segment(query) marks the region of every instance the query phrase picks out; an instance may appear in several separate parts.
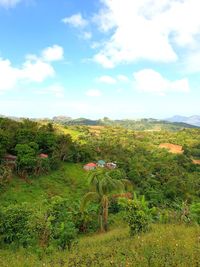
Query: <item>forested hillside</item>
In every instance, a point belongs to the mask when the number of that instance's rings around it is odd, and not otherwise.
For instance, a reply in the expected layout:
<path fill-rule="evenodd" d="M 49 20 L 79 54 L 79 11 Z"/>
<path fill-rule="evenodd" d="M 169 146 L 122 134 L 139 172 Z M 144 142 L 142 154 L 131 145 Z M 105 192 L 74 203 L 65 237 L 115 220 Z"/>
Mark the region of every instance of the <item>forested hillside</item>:
<path fill-rule="evenodd" d="M 177 252 L 177 256 L 172 263 L 176 266 L 183 266 L 180 255 L 184 255 L 185 259 L 191 256 L 186 252 L 200 248 L 195 238 L 195 233 L 199 233 L 200 215 L 200 130 L 196 128 L 184 129 L 177 131 L 136 131 L 119 126 L 102 126 L 64 125 L 46 122 L 36 122 L 28 120 L 16 121 L 1 117 L 0 123 L 0 258 L 3 266 L 15 266 L 7 261 L 3 263 L 1 259 L 15 248 L 15 253 L 24 259 L 24 254 L 17 250 L 21 247 L 30 251 L 31 266 L 38 266 L 43 261 L 50 266 L 51 258 L 48 253 L 53 253 L 55 258 L 54 266 L 86 266 L 99 266 L 102 257 L 102 266 L 110 266 L 110 261 L 119 265 L 130 262 L 131 266 L 139 266 L 132 263 L 142 261 L 145 267 L 148 260 L 153 262 L 151 266 L 163 266 L 164 258 L 170 263 L 170 258 L 174 251 L 172 247 L 176 241 L 181 248 Z M 176 240 L 170 243 L 169 257 L 148 258 L 149 252 L 156 253 L 153 247 L 153 242 L 160 246 L 155 236 L 160 235 L 167 239 L 167 235 Z M 83 166 L 91 161 L 95 165 L 99 160 L 112 163 L 118 167 L 112 169 L 99 167 L 89 171 L 84 171 Z M 102 235 L 102 243 L 96 235 L 89 237 L 94 247 L 84 247 L 85 238 L 89 234 L 93 234 L 99 231 L 104 232 L 111 231 L 107 241 L 106 233 Z M 146 243 L 146 247 L 142 245 L 136 248 L 131 242 L 129 232 L 137 241 L 141 233 Z M 180 154 L 166 148 L 160 148 L 164 144 L 181 146 Z M 74 265 L 64 258 L 63 254 L 56 254 L 60 250 L 69 250 L 68 255 Z M 120 248 L 115 247 L 116 257 L 111 251 L 110 245 L 120 241 Z M 189 260 L 197 261 L 195 251 Z M 168 232 L 164 233 L 163 224 L 168 224 Z M 93 257 L 97 260 L 96 265 L 90 265 Z M 167 244 L 163 244 L 163 249 L 160 254 L 165 253 Z M 185 232 L 185 239 L 175 234 L 180 232 L 180 236 Z M 187 243 L 187 250 L 180 243 Z M 106 252 L 104 247 L 107 243 L 109 247 Z M 132 250 L 138 250 L 138 255 L 134 254 Z M 175 231 L 174 224 L 180 224 Z M 63 261 L 63 265 L 59 262 L 59 258 Z M 156 232 L 157 227 L 160 232 Z"/>
<path fill-rule="evenodd" d="M 144 119 L 132 120 L 128 119 L 120 120 L 112 120 L 106 117 L 102 119 L 97 120 L 93 120 L 84 118 L 73 119 L 70 117 L 61 116 L 57 116 L 52 119 L 53 122 L 58 123 L 65 125 L 75 125 L 96 126 L 103 126 L 124 127 L 130 129 L 139 131 L 140 130 L 152 130 L 156 131 L 165 130 L 175 131 L 180 130 L 186 128 L 198 128 L 197 126 L 191 125 L 188 123 L 172 121 L 172 122 L 163 120 L 151 119 L 153 118 L 148 119 Z"/>

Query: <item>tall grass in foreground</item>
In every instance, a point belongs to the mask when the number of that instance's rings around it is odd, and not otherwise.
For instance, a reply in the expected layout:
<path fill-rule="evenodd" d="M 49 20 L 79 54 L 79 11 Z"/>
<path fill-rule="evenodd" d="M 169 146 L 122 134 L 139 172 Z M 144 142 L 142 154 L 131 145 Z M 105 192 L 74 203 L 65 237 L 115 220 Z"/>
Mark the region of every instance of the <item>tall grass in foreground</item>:
<path fill-rule="evenodd" d="M 182 266 L 186 267 L 191 266 L 200 266 L 200 227 L 188 227 L 184 225 L 154 225 L 151 232 L 135 236 L 131 238 L 129 235 L 128 228 L 118 228 L 104 234 L 97 234 L 81 238 L 79 243 L 73 247 L 70 252 L 49 251 L 49 253 L 43 255 L 38 252 L 37 254 L 24 250 L 13 251 L 9 250 L 0 250 L 0 267 L 38 267 L 42 266 L 55 267 L 63 267 L 61 266 L 76 267 L 85 266 L 92 267 L 99 266 L 104 267 L 111 266 L 128 267 L 126 266 L 137 267 L 173 267 Z"/>

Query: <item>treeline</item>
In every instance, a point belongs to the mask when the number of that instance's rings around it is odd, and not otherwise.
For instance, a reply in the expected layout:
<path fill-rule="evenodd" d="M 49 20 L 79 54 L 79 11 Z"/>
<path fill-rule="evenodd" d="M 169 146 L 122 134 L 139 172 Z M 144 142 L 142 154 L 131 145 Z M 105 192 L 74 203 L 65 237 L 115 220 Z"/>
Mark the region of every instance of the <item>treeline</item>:
<path fill-rule="evenodd" d="M 90 127 L 82 126 L 74 126 L 76 130 L 80 132 L 79 138 L 74 142 L 69 134 L 58 133 L 52 123 L 41 123 L 25 120 L 21 122 L 17 122 L 10 119 L 0 118 L 0 158 L 1 166 L 0 170 L 1 184 L 10 176 L 10 170 L 6 168 L 5 159 L 5 155 L 10 154 L 16 156 L 15 171 L 24 178 L 30 175 L 39 175 L 54 169 L 58 168 L 61 161 L 76 162 L 81 162 L 96 161 L 100 159 L 117 163 L 117 170 L 112 174 L 117 179 L 126 178 L 133 182 L 135 190 L 140 194 L 145 195 L 146 199 L 153 205 L 166 206 L 172 206 L 178 202 L 185 201 L 192 202 L 200 198 L 200 166 L 193 163 L 193 158 L 200 159 L 200 130 L 196 129 L 189 129 L 176 132 L 161 131 L 157 132 L 132 131 L 121 127 L 113 127 L 109 126 L 101 128 L 97 131 L 93 131 Z M 185 152 L 180 155 L 172 154 L 158 147 L 159 143 L 167 142 L 182 145 Z M 39 157 L 42 153 L 47 157 Z"/>
<path fill-rule="evenodd" d="M 118 126 L 123 127 L 129 129 L 140 131 L 145 130 L 156 130 L 160 129 L 164 130 L 175 131 L 180 130 L 186 128 L 197 128 L 199 127 L 195 126 L 185 123 L 179 122 L 171 122 L 162 120 L 158 120 L 150 118 L 148 119 L 132 120 L 128 119 L 118 120 L 112 120 L 106 117 L 102 118 L 104 119 L 93 120 L 85 118 L 71 119 L 73 118 L 63 116 L 53 117 L 52 122 L 67 125 L 98 126 L 110 126 L 114 127 Z"/>
<path fill-rule="evenodd" d="M 4 118 L 0 118 L 0 172 L 1 182 L 10 171 L 12 169 L 17 172 L 17 174 L 23 177 L 27 177 L 27 175 L 40 175 L 58 167 L 61 161 L 76 162 L 82 160 L 79 145 L 78 143 L 73 142 L 71 136 L 68 134 L 59 133 L 56 131 L 51 123 L 39 123 L 27 119 L 19 122 Z M 11 163 L 9 159 L 10 155 L 17 158 Z"/>
<path fill-rule="evenodd" d="M 107 161 L 111 160 L 117 163 L 118 168 L 114 175 L 119 179 L 124 177 L 133 182 L 134 188 L 140 195 L 144 195 L 152 206 L 158 206 L 173 207 L 178 203 L 185 201 L 191 202 L 200 200 L 200 165 L 193 164 L 193 158 L 200 158 L 200 130 L 191 129 L 171 133 L 166 131 L 154 132 L 136 132 L 119 127 L 105 127 L 99 133 L 88 131 L 83 138 L 87 144 L 85 153 L 91 160 L 102 158 Z M 184 154 L 170 154 L 167 150 L 159 148 L 159 143 L 169 143 L 182 145 L 184 150 Z"/>

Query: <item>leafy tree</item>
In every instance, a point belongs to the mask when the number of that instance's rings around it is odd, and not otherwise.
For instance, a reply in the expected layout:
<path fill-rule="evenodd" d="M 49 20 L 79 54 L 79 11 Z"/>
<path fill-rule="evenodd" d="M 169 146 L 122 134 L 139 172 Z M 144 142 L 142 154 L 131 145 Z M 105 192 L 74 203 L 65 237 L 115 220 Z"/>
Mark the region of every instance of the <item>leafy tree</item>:
<path fill-rule="evenodd" d="M 17 168 L 18 172 L 28 172 L 26 173 L 32 172 L 35 168 L 37 164 L 37 154 L 38 146 L 36 143 L 32 142 L 28 144 L 18 144 L 15 148 L 17 155 Z"/>
<path fill-rule="evenodd" d="M 130 185 L 129 181 L 125 179 L 118 180 L 110 177 L 109 172 L 102 170 L 97 170 L 99 171 L 95 171 L 91 174 L 89 183 L 93 190 L 93 191 L 89 192 L 84 196 L 81 207 L 81 210 L 84 210 L 85 206 L 89 201 L 94 200 L 98 203 L 99 207 L 98 214 L 99 223 L 100 227 L 100 231 L 107 231 L 108 229 L 108 214 L 109 200 L 113 193 L 116 192 L 121 192 L 125 190 L 125 186 L 129 184 Z"/>
<path fill-rule="evenodd" d="M 71 209 L 71 205 L 67 199 L 57 196 L 52 198 L 50 202 L 48 203 L 47 208 L 45 214 L 39 215 L 35 225 L 36 232 L 38 232 L 39 236 L 40 243 L 43 247 L 51 245 L 55 245 L 59 248 L 64 250 L 66 248 L 70 249 L 77 236 L 77 230 L 73 220 L 74 212 L 72 207 Z"/>

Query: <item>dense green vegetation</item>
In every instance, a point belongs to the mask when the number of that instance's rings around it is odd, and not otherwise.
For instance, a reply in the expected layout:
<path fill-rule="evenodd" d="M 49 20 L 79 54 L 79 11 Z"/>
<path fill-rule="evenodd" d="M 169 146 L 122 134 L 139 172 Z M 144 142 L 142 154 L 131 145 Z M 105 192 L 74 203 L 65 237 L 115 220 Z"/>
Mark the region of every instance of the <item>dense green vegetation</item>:
<path fill-rule="evenodd" d="M 200 130 L 196 128 L 168 131 L 136 131 L 119 126 L 89 126 L 52 124 L 48 122 L 36 122 L 28 120 L 18 121 L 1 118 L 0 123 L 0 256 L 1 266 L 28 266 L 40 266 L 44 264 L 48 266 L 189 266 L 196 266 L 200 265 L 198 254 L 200 250 L 199 240 L 200 208 L 200 165 L 194 164 L 193 160 L 200 160 Z M 99 169 L 88 172 L 83 170 L 83 165 L 88 162 L 96 162 L 101 159 L 118 164 L 116 169 Z M 158 147 L 162 143 L 169 143 L 183 146 L 183 154 L 173 154 L 166 150 Z M 24 253 L 28 253 L 27 259 Z"/>

